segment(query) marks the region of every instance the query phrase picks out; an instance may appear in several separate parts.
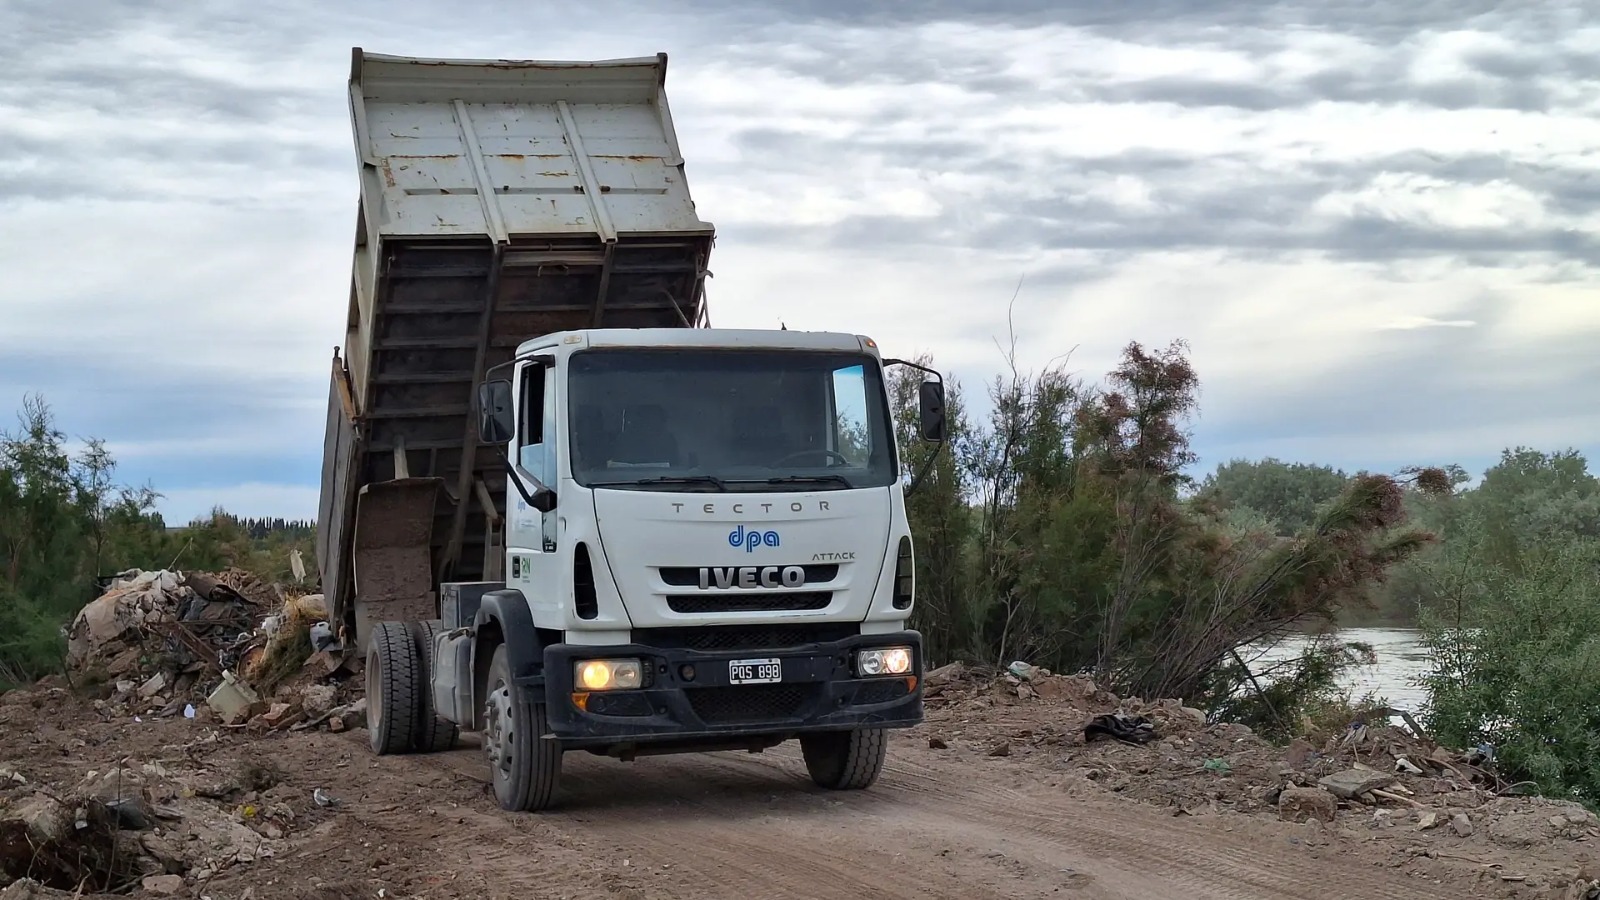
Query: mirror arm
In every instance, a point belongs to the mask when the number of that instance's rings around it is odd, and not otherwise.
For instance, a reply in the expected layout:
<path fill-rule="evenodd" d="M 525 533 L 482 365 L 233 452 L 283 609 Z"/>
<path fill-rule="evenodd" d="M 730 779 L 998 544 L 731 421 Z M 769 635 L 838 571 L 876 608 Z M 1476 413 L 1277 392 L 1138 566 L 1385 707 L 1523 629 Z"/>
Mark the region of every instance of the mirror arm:
<path fill-rule="evenodd" d="M 931 471 L 944 447 L 945 442 L 940 442 L 918 473 L 904 491 L 904 496 L 908 497 L 914 494 Z"/>
<path fill-rule="evenodd" d="M 942 384 L 942 374 L 936 370 L 911 361 L 894 358 L 886 358 L 882 360 L 882 364 L 885 368 L 898 365 L 903 365 L 925 373 L 931 375 Z"/>

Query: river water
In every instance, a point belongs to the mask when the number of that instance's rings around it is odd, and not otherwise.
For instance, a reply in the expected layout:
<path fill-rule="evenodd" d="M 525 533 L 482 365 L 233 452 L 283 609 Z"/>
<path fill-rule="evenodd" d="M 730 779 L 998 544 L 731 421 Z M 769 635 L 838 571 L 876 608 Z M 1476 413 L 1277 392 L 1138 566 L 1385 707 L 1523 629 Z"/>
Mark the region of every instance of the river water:
<path fill-rule="evenodd" d="M 1429 655 L 1420 642 L 1420 633 L 1414 629 L 1396 628 L 1347 628 L 1333 634 L 1336 639 L 1365 643 L 1372 647 L 1376 660 L 1374 664 L 1359 667 L 1342 679 L 1341 687 L 1351 690 L 1356 700 L 1370 691 L 1386 701 L 1390 706 L 1410 712 L 1420 712 L 1426 704 L 1427 693 L 1416 681 L 1431 669 Z M 1275 663 L 1298 656 L 1311 638 L 1291 637 L 1260 654 L 1251 664 L 1251 669 L 1259 671 Z"/>

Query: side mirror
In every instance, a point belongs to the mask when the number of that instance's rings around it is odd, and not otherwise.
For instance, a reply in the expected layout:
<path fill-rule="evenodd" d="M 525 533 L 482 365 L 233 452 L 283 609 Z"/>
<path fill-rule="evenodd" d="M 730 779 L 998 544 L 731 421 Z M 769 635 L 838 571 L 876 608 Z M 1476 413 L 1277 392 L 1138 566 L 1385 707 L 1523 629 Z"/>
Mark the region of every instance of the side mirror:
<path fill-rule="evenodd" d="M 478 393 L 479 438 L 483 444 L 502 445 L 511 441 L 515 435 L 514 401 L 511 383 L 507 380 L 494 380 L 480 383 Z"/>
<path fill-rule="evenodd" d="M 940 381 L 923 381 L 919 387 L 919 400 L 920 436 L 925 442 L 943 443 L 947 436 L 947 429 L 944 387 Z"/>

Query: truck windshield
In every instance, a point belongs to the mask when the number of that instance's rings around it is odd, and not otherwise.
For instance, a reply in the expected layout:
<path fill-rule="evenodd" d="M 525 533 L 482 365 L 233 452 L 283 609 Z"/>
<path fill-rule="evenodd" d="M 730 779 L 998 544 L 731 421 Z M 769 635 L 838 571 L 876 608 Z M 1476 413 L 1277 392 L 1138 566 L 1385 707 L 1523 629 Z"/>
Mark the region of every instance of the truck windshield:
<path fill-rule="evenodd" d="M 867 355 L 816 351 L 640 349 L 585 350 L 571 356 L 569 370 L 572 473 L 582 485 L 644 489 L 722 491 L 839 489 L 891 485 L 897 472 L 892 434 L 879 365 Z"/>

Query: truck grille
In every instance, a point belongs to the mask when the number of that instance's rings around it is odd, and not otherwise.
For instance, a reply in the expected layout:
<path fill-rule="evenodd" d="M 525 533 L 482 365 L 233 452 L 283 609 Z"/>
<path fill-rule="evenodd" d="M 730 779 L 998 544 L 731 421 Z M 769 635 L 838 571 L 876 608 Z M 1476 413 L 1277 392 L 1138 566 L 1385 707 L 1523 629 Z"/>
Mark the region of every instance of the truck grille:
<path fill-rule="evenodd" d="M 739 611 L 795 611 L 824 609 L 832 602 L 833 594 L 825 591 L 815 592 L 754 592 L 734 593 L 726 592 L 668 595 L 666 599 L 669 609 L 676 613 L 691 614 L 710 614 Z"/>
<path fill-rule="evenodd" d="M 633 642 L 662 649 L 687 649 L 705 652 L 725 652 L 752 650 L 786 650 L 817 643 L 831 643 L 859 634 L 859 626 L 853 622 L 798 625 L 745 625 L 680 628 L 637 629 L 633 633 Z"/>
<path fill-rule="evenodd" d="M 705 688 L 696 689 L 686 692 L 690 703 L 697 716 L 707 724 L 753 723 L 791 718 L 799 714 L 804 706 L 814 695 L 814 687 L 807 685 L 754 685 Z"/>
<path fill-rule="evenodd" d="M 699 569 L 695 567 L 661 567 L 658 571 L 663 584 L 675 587 L 697 587 L 699 583 Z M 800 566 L 804 570 L 806 585 L 827 584 L 837 579 L 840 567 L 836 564 L 813 564 Z"/>

